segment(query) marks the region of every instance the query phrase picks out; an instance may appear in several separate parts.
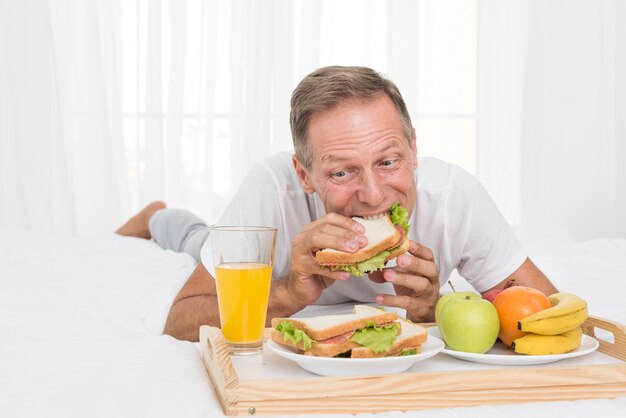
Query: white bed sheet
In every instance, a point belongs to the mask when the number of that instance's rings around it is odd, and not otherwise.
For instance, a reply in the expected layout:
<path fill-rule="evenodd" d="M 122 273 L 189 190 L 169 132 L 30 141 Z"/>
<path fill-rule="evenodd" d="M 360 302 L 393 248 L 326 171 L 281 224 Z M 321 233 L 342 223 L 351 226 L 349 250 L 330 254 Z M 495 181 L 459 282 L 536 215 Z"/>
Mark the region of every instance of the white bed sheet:
<path fill-rule="evenodd" d="M 197 345 L 160 335 L 172 299 L 195 266 L 192 257 L 163 250 L 150 241 L 109 235 L 77 239 L 21 232 L 1 232 L 0 237 L 0 415 L 10 417 L 52 416 L 73 417 L 93 416 L 100 417 L 206 417 L 223 415 L 203 366 Z M 598 240 L 581 243 L 541 238 L 526 240 L 527 248 L 535 261 L 561 289 L 581 294 L 588 300 L 592 314 L 626 324 L 626 240 Z M 545 417 L 564 414 L 574 417 L 586 417 L 595 414 L 605 417 L 622 416 L 626 406 L 626 398 L 564 402 L 535 403 L 409 412 L 391 412 L 375 415 L 379 417 Z M 465 287 L 458 278 L 454 278 L 459 287 Z"/>

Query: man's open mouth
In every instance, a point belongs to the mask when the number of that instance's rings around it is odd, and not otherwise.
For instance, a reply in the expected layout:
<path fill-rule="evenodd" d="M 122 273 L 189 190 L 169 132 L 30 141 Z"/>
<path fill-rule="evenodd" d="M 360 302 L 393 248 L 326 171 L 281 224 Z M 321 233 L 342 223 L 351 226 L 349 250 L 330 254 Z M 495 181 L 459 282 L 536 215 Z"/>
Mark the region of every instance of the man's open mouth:
<path fill-rule="evenodd" d="M 371 220 L 375 220 L 383 217 L 387 215 L 387 211 L 379 214 L 367 216 L 364 217 L 364 219 Z"/>

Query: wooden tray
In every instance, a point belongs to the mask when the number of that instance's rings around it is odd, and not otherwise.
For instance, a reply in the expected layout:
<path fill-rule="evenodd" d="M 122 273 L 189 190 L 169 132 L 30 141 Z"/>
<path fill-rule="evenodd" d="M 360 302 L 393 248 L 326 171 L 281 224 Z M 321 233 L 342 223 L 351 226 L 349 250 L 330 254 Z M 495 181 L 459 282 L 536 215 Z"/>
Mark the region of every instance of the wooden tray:
<path fill-rule="evenodd" d="M 277 414 L 320 413 L 372 413 L 393 410 L 415 410 L 493 404 L 583 399 L 588 398 L 611 398 L 626 396 L 626 362 L 626 336 L 626 328 L 622 325 L 605 319 L 590 317 L 583 326 L 585 334 L 595 337 L 595 328 L 606 330 L 614 335 L 614 344 L 600 339 L 599 351 L 622 361 L 616 364 L 586 365 L 571 367 L 516 367 L 514 373 L 508 368 L 482 370 L 429 372 L 419 373 L 408 372 L 391 375 L 374 376 L 290 378 L 284 379 L 240 380 L 231 361 L 225 340 L 218 328 L 204 326 L 200 327 L 200 341 L 205 365 L 225 415 L 254 414 L 266 415 Z"/>

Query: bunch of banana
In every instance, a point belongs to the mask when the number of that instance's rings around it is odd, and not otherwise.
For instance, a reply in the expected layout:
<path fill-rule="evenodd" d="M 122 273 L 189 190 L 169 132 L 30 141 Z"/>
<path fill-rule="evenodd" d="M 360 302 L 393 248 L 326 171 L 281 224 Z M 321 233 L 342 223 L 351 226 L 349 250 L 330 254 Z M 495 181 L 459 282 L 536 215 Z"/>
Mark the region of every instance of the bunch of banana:
<path fill-rule="evenodd" d="M 512 345 L 512 349 L 518 353 L 539 355 L 548 354 L 561 354 L 574 350 L 579 347 L 582 339 L 582 331 L 580 327 L 586 320 L 588 316 L 587 303 L 581 298 L 575 295 L 567 293 L 556 293 L 548 297 L 551 304 L 551 308 L 540 311 L 523 319 L 518 322 L 518 329 L 529 333 L 515 340 Z"/>

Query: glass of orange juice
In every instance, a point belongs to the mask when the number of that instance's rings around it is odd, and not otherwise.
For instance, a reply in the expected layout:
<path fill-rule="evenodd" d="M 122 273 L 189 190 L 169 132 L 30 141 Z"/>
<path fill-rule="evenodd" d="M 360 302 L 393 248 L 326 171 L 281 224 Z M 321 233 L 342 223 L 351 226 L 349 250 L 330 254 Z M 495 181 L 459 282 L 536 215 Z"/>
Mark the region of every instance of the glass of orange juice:
<path fill-rule="evenodd" d="M 260 353 L 262 349 L 264 331 L 267 312 L 277 229 L 272 227 L 250 226 L 216 226 L 211 229 L 209 236 L 217 290 L 217 295 L 222 333 L 229 346 L 231 354 L 242 355 Z"/>

